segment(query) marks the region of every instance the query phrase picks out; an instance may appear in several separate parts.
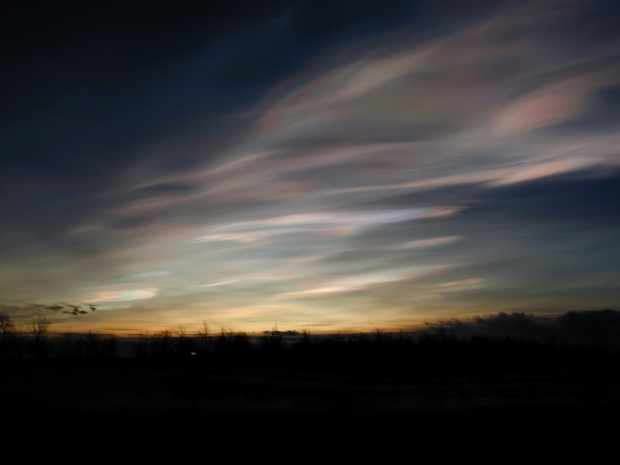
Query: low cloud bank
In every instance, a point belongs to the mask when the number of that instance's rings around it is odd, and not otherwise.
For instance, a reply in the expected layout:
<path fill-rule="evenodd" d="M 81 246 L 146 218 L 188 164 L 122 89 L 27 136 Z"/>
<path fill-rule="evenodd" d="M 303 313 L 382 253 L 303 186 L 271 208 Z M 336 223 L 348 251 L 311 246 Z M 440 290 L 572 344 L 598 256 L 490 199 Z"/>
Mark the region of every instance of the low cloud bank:
<path fill-rule="evenodd" d="M 620 346 L 620 312 L 611 308 L 601 310 L 593 310 L 571 311 L 559 316 L 539 316 L 522 313 L 501 313 L 475 317 L 470 320 L 460 320 L 456 319 L 427 323 L 431 332 L 440 332 L 461 338 L 480 337 L 494 339 L 512 338 L 522 340 L 546 342 L 550 341 L 574 343 L 614 345 Z"/>

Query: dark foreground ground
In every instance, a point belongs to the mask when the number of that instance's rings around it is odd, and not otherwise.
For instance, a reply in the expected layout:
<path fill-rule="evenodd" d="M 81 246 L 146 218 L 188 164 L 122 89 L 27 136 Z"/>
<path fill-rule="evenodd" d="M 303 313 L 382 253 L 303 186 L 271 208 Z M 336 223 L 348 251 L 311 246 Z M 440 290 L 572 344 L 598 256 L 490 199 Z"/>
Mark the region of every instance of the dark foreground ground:
<path fill-rule="evenodd" d="M 619 464 L 620 385 L 612 379 L 550 379 L 543 377 L 523 379 L 425 379 L 404 383 L 386 379 L 370 381 L 301 374 L 187 368 L 50 366 L 34 364 L 3 367 L 1 376 L 2 414 L 2 443 L 6 457 L 17 456 L 29 463 L 97 464 L 300 463 L 391 463 L 566 464 Z"/>

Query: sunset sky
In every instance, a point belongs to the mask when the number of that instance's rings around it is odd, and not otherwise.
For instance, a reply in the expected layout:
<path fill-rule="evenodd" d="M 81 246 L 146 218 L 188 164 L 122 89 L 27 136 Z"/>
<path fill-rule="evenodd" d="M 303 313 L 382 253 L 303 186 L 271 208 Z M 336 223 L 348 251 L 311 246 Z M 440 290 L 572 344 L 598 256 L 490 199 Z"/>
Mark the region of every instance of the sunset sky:
<path fill-rule="evenodd" d="M 337 331 L 410 328 L 428 321 L 509 312 L 556 316 L 570 310 L 620 308 L 620 9 L 614 0 L 476 1 L 335 0 L 231 1 L 206 6 L 199 2 L 169 1 L 46 2 L 23 4 L 3 13 L 0 130 L 0 309 L 20 324 L 39 313 L 50 319 L 54 331 L 100 331 L 120 334 L 183 327 L 193 331 L 206 321 L 212 329 Z"/>

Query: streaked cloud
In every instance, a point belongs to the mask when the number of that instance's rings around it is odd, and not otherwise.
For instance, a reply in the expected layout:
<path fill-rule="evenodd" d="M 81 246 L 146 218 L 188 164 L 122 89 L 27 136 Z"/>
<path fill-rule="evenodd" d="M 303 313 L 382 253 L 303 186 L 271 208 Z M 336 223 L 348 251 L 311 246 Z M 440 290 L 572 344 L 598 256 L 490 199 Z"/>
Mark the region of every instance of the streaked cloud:
<path fill-rule="evenodd" d="M 125 302 L 130 301 L 150 299 L 156 296 L 159 290 L 155 288 L 149 288 L 147 289 L 136 289 L 116 290 L 104 291 L 96 293 L 89 297 L 87 300 L 98 303 L 99 302 L 105 303 L 112 302 Z"/>
<path fill-rule="evenodd" d="M 520 1 L 470 5 L 452 1 L 445 9 L 412 8 L 407 2 L 360 3 L 354 19 L 336 1 L 327 16 L 320 5 L 302 13 L 296 6 L 272 6 L 206 35 L 197 23 L 173 41 L 79 41 L 66 43 L 68 54 L 60 56 L 43 42 L 33 58 L 9 66 L 6 101 L 11 114 L 0 125 L 3 136 L 0 207 L 5 223 L 0 231 L 0 300 L 44 306 L 60 302 L 92 302 L 117 311 L 96 314 L 97 325 L 119 326 L 212 320 L 215 325 L 270 326 L 275 319 L 284 324 L 339 328 L 377 323 L 381 318 L 403 325 L 436 316 L 477 314 L 491 309 L 558 312 L 589 303 L 611 307 L 617 303 L 620 219 L 617 215 L 620 132 L 618 72 L 620 65 L 620 36 L 599 0 Z M 58 324 L 83 324 L 59 311 L 51 311 Z M 115 61 L 118 54 L 133 57 L 121 66 Z M 24 77 L 41 74 L 36 85 Z"/>
<path fill-rule="evenodd" d="M 441 237 L 436 237 L 424 239 L 420 239 L 408 242 L 399 247 L 406 248 L 413 248 L 413 249 L 439 246 L 451 243 L 456 241 L 460 238 L 457 236 L 445 236 Z"/>
<path fill-rule="evenodd" d="M 213 227 L 209 233 L 194 240 L 198 242 L 236 240 L 243 242 L 251 242 L 277 235 L 299 233 L 307 234 L 314 233 L 330 236 L 349 235 L 371 228 L 379 228 L 383 225 L 387 224 L 448 215 L 458 211 L 458 207 L 427 207 L 415 209 L 349 212 L 323 212 L 302 214 L 236 223 Z"/>

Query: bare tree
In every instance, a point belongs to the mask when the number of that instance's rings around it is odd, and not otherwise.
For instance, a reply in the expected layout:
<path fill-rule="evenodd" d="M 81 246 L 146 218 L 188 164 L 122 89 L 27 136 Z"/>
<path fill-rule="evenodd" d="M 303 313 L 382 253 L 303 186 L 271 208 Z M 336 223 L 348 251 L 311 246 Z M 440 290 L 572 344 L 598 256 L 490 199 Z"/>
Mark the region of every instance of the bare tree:
<path fill-rule="evenodd" d="M 194 341 L 189 338 L 187 331 L 183 325 L 179 325 L 176 330 L 176 336 L 175 347 L 177 356 L 186 357 L 190 355 L 195 349 L 194 345 Z"/>
<path fill-rule="evenodd" d="M 201 354 L 205 355 L 208 351 L 209 343 L 208 339 L 210 334 L 210 330 L 209 326 L 207 322 L 203 321 L 202 326 L 198 330 L 196 334 L 198 350 L 199 350 Z"/>
<path fill-rule="evenodd" d="M 157 357 L 169 357 L 172 352 L 173 332 L 168 329 L 164 329 L 153 335 L 152 338 L 154 353 Z"/>
<path fill-rule="evenodd" d="M 10 316 L 6 313 L 0 313 L 0 335 L 5 336 L 14 333 L 15 329 L 15 326 Z"/>
<path fill-rule="evenodd" d="M 41 357 L 45 355 L 45 352 L 49 325 L 52 323 L 44 316 L 39 314 L 31 319 L 27 328 L 31 338 L 32 348 L 32 355 L 35 357 Z"/>
<path fill-rule="evenodd" d="M 6 313 L 0 313 L 0 358 L 4 358 L 10 355 L 11 349 L 16 339 L 16 329 L 14 324 L 10 316 Z"/>

